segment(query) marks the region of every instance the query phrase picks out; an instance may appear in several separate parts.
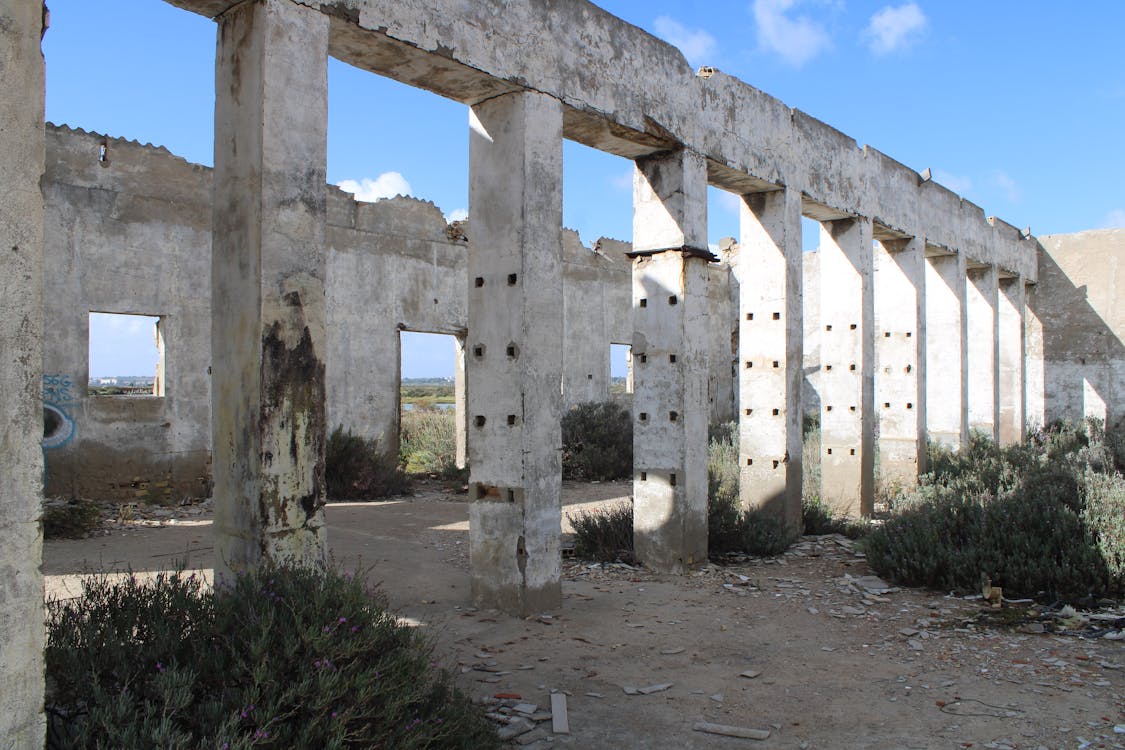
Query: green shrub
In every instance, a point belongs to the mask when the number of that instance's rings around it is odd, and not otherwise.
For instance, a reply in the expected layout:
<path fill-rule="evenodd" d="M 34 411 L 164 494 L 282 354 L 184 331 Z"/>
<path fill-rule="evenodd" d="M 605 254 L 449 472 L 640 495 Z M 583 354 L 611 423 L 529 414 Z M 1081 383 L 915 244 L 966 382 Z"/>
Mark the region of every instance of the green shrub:
<path fill-rule="evenodd" d="M 364 438 L 347 431 L 342 426 L 336 428 L 329 436 L 326 447 L 325 468 L 326 490 L 329 498 L 340 500 L 368 500 L 410 492 L 410 481 L 398 467 L 396 457 L 387 455 L 380 447 L 377 441 Z"/>
<path fill-rule="evenodd" d="M 444 479 L 460 478 L 465 472 L 456 466 L 456 415 L 454 411 L 431 408 L 416 408 L 402 413 L 400 425 L 400 463 L 408 474 L 428 474 Z"/>
<path fill-rule="evenodd" d="M 88 579 L 80 599 L 51 602 L 48 607 L 47 684 L 48 748 L 308 748 L 498 748 L 494 731 L 454 686 L 450 674 L 435 665 L 431 646 L 417 630 L 401 624 L 360 582 L 340 573 L 278 567 L 239 577 L 230 589 L 214 596 L 195 575 L 161 574 L 148 585 L 131 577 L 115 584 L 103 577 Z"/>
<path fill-rule="evenodd" d="M 42 514 L 43 532 L 46 539 L 69 538 L 83 538 L 99 526 L 102 514 L 96 504 L 88 500 L 77 498 L 67 500 L 59 498 L 47 498 L 44 502 Z"/>
<path fill-rule="evenodd" d="M 567 515 L 576 533 L 575 554 L 581 558 L 609 562 L 620 560 L 627 562 L 634 562 L 633 511 L 632 502 Z"/>
<path fill-rule="evenodd" d="M 852 539 L 860 539 L 870 532 L 871 527 L 868 521 L 854 518 L 833 508 L 817 496 L 806 496 L 802 509 L 803 533 L 808 535 L 841 534 Z"/>
<path fill-rule="evenodd" d="M 922 477 L 918 489 L 895 502 L 900 512 L 863 542 L 869 563 L 882 575 L 905 584 L 962 592 L 976 591 L 982 576 L 987 576 L 1010 597 L 1033 597 L 1082 603 L 1099 597 L 1117 595 L 1125 591 L 1125 481 L 1115 470 L 1114 453 L 1098 423 L 1087 425 L 1060 424 L 1031 434 L 1022 446 L 1000 447 L 981 435 L 973 435 L 967 446 L 955 453 L 943 448 L 930 448 L 931 473 Z"/>
<path fill-rule="evenodd" d="M 562 418 L 562 470 L 564 479 L 583 480 L 612 480 L 631 476 L 633 467 L 633 436 L 632 417 L 629 408 L 612 401 L 583 403 L 571 408 Z"/>

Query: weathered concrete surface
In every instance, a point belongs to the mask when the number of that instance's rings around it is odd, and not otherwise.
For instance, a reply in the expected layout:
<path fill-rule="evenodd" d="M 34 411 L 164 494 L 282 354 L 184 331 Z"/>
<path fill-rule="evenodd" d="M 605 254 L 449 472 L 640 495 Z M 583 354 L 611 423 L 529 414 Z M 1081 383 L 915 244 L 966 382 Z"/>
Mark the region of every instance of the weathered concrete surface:
<path fill-rule="evenodd" d="M 217 49 L 212 284 L 212 417 L 217 577 L 268 560 L 320 565 L 326 556 L 323 513 L 324 498 L 326 312 L 325 267 L 328 19 L 324 16 L 287 0 L 266 0 L 237 6 L 220 19 Z"/>
<path fill-rule="evenodd" d="M 739 291 L 738 317 L 739 343 L 739 434 L 740 498 L 743 507 L 764 509 L 785 520 L 791 529 L 800 530 L 802 513 L 802 441 L 803 337 L 801 196 L 791 190 L 747 196 L 740 208 L 741 238 L 734 265 Z"/>
<path fill-rule="evenodd" d="M 43 581 L 40 571 L 42 544 L 40 525 L 42 456 L 39 445 L 43 421 L 40 392 L 42 386 L 43 288 L 43 199 L 39 187 L 44 168 L 44 65 L 40 47 L 44 18 L 39 0 L 0 0 L 0 149 L 6 159 L 0 174 L 0 251 L 4 260 L 0 281 L 0 389 L 0 461 L 0 610 L 0 746 L 6 750 L 31 750 L 42 747 L 44 739 L 43 691 L 44 679 Z"/>
<path fill-rule="evenodd" d="M 999 439 L 998 364 L 998 320 L 999 286 L 998 270 L 995 265 L 969 270 L 966 291 L 968 377 L 968 409 L 970 429 L 979 431 L 995 440 Z"/>
<path fill-rule="evenodd" d="M 529 89 L 549 94 L 565 103 L 565 136 L 630 159 L 682 145 L 707 157 L 710 182 L 739 194 L 786 186 L 835 211 L 869 217 L 900 232 L 962 251 L 974 261 L 996 264 L 1035 280 L 1034 244 L 1002 221 L 988 221 L 980 208 L 933 182 L 922 183 L 917 172 L 868 147 L 863 147 L 837 130 L 722 72 L 699 78 L 677 49 L 589 3 L 576 1 L 546 4 L 530 0 L 465 4 L 448 0 L 421 0 L 408 5 L 392 0 L 342 0 L 327 5 L 313 0 L 297 0 L 332 16 L 332 55 L 351 64 L 471 104 L 509 91 Z M 213 17 L 230 4 L 229 0 L 171 0 L 181 7 Z"/>
<path fill-rule="evenodd" d="M 562 106 L 556 99 L 538 93 L 513 93 L 476 105 L 470 113 L 470 209 L 473 219 L 468 268 L 468 353 L 466 364 L 470 482 L 470 551 L 473 600 L 478 605 L 523 615 L 560 606 L 560 531 L 563 304 L 562 269 Z"/>
<path fill-rule="evenodd" d="M 1119 425 L 1125 418 L 1125 286 L 1125 229 L 1112 229 L 1042 237 L 1042 251 L 1039 256 L 1039 282 L 1028 293 L 1028 419 L 1037 424 L 1094 417 Z"/>
<path fill-rule="evenodd" d="M 210 300 L 211 170 L 182 161 L 163 149 L 48 125 L 46 171 L 43 188 L 46 205 L 45 246 L 45 317 L 50 334 L 44 341 L 44 370 L 49 380 L 43 402 L 57 417 L 56 433 L 45 443 L 47 495 L 174 502 L 186 497 L 207 497 L 210 485 Z M 166 342 L 164 397 L 87 395 L 89 311 L 159 316 L 162 339 Z"/>
<path fill-rule="evenodd" d="M 875 406 L 878 437 L 877 444 L 880 482 L 908 487 L 914 485 L 924 465 L 926 438 L 926 364 L 925 348 L 927 339 L 924 240 L 914 239 L 883 239 L 875 247 Z"/>
<path fill-rule="evenodd" d="M 871 516 L 874 502 L 874 349 L 873 237 L 871 221 L 859 218 L 822 222 L 820 249 L 821 293 L 820 301 L 822 370 L 820 375 L 821 415 L 821 495 L 829 504 L 855 516 Z"/>
<path fill-rule="evenodd" d="M 998 301 L 998 359 L 999 438 L 1002 444 L 1008 445 L 1022 443 L 1026 430 L 1025 338 L 1026 286 L 1022 278 L 1015 277 L 1000 280 L 1000 291 Z"/>
<path fill-rule="evenodd" d="M 944 254 L 927 247 L 927 259 L 925 276 L 927 341 L 926 369 L 927 407 L 926 421 L 929 440 L 953 448 L 963 445 L 968 438 L 967 357 L 966 289 L 967 277 L 964 256 Z"/>
<path fill-rule="evenodd" d="M 708 325 L 708 252 L 699 250 L 706 242 L 706 166 L 698 154 L 681 151 L 637 160 L 634 172 L 633 340 L 634 372 L 634 542 L 637 558 L 652 570 L 679 573 L 707 559 L 707 441 L 709 416 L 707 339 L 703 334 Z"/>

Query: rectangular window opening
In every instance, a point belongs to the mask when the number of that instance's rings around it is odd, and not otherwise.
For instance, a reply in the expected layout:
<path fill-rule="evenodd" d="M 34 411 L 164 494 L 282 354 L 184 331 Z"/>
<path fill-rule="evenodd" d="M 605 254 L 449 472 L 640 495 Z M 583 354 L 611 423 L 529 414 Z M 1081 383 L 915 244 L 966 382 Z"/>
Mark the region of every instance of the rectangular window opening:
<path fill-rule="evenodd" d="M 163 316 L 89 312 L 88 369 L 88 394 L 93 396 L 164 397 L 166 392 L 164 320 Z"/>
<path fill-rule="evenodd" d="M 632 346 L 628 344 L 611 343 L 609 347 L 610 375 L 609 394 L 611 398 L 620 398 L 630 396 L 634 393 L 633 360 Z"/>

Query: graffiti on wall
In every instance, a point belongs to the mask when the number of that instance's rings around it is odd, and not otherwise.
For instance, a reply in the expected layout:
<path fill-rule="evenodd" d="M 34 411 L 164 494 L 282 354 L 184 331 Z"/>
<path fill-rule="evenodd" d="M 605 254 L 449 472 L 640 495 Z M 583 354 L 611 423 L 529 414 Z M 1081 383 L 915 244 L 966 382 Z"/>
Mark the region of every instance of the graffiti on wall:
<path fill-rule="evenodd" d="M 53 373 L 43 375 L 42 395 L 44 426 L 42 445 L 44 449 L 58 448 L 69 443 L 77 432 L 77 425 L 69 413 L 76 400 L 73 383 L 69 375 L 62 373 Z"/>

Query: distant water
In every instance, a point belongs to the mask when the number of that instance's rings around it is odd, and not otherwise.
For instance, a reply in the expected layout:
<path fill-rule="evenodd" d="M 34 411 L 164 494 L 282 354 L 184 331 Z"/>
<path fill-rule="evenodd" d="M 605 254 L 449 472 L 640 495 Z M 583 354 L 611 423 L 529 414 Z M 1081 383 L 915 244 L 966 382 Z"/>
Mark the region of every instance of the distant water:
<path fill-rule="evenodd" d="M 440 410 L 451 410 L 455 408 L 455 403 L 437 403 L 432 405 Z M 414 409 L 415 405 L 414 403 L 402 403 L 402 411 L 410 411 Z"/>

